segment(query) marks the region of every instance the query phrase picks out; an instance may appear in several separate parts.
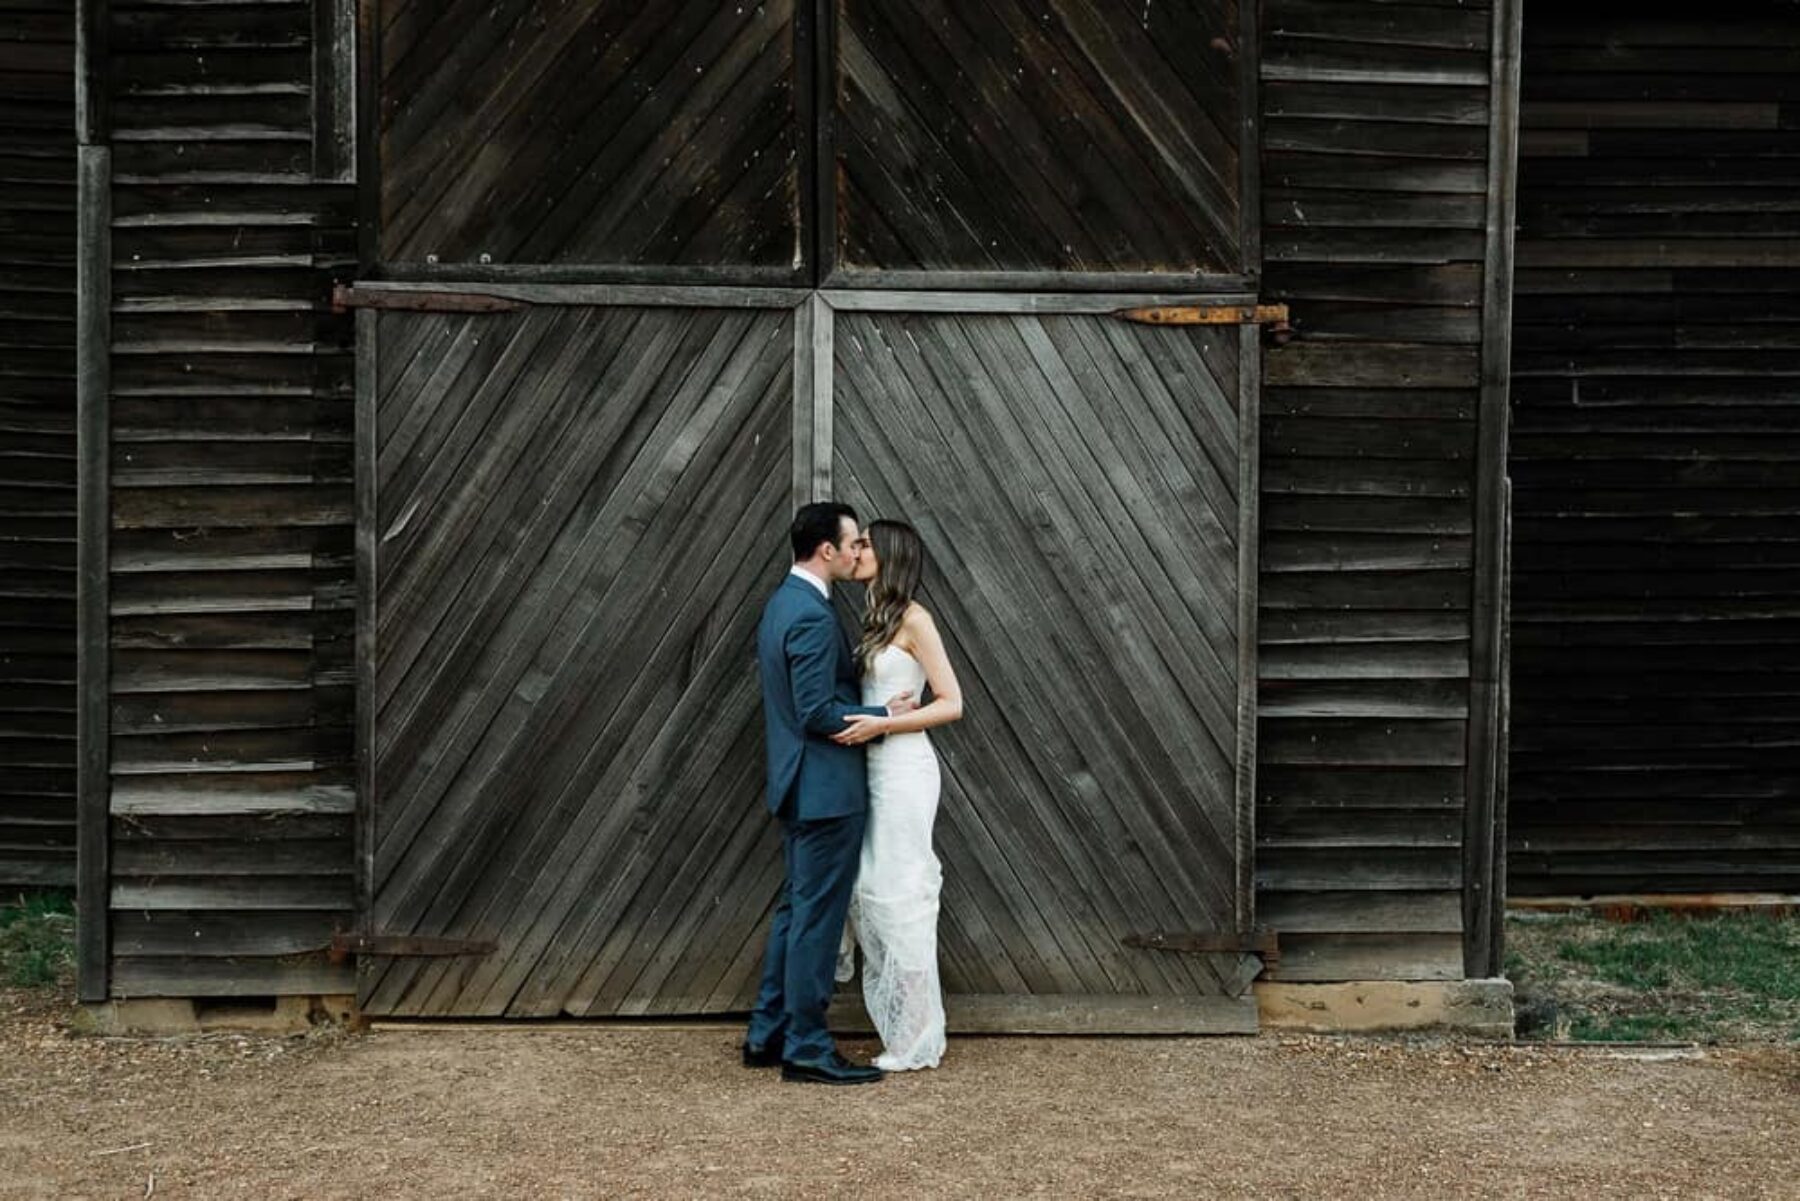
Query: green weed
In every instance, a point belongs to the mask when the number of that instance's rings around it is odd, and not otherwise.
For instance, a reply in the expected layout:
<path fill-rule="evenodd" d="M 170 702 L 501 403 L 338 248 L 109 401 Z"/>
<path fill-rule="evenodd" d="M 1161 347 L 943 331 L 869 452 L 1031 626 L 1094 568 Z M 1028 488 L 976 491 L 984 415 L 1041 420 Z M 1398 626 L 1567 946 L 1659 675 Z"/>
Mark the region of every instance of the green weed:
<path fill-rule="evenodd" d="M 0 904 L 0 980 L 14 987 L 46 987 L 66 982 L 73 973 L 74 959 L 75 916 L 72 896 L 62 891 L 18 895 L 11 903 Z"/>

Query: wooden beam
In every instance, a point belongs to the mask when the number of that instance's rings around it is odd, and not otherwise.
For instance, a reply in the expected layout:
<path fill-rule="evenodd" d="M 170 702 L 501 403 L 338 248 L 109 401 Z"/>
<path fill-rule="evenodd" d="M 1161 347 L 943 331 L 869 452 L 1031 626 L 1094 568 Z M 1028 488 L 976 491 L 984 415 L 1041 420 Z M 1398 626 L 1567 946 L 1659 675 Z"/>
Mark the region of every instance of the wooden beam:
<path fill-rule="evenodd" d="M 1055 289 L 1102 291 L 1123 288 L 1153 292 L 1200 293 L 1249 293 L 1256 285 L 1256 277 L 1246 274 L 1051 271 L 1039 270 L 1001 271 L 886 269 L 857 269 L 837 267 L 822 277 L 822 285 L 833 290 L 879 289 L 918 290 L 940 289 L 1031 292 Z"/>
<path fill-rule="evenodd" d="M 845 311 L 945 313 L 1028 313 L 1105 314 L 1156 307 L 1175 308 L 1218 308 L 1222 306 L 1255 307 L 1256 296 L 1240 291 L 1213 294 L 1191 292 L 1164 294 L 1137 292 L 1113 293 L 1054 292 L 1008 293 L 856 288 L 821 290 L 820 295 L 833 309 Z"/>
<path fill-rule="evenodd" d="M 835 318 L 831 309 L 816 295 L 809 301 L 813 315 L 811 349 L 811 394 L 798 396 L 797 404 L 811 406 L 810 463 L 810 498 L 816 500 L 828 499 L 833 492 L 835 349 Z"/>
<path fill-rule="evenodd" d="M 339 182 L 355 182 L 357 158 L 356 89 L 357 77 L 356 40 L 357 0 L 313 0 L 312 134 L 314 178 Z"/>
<path fill-rule="evenodd" d="M 107 33 L 110 23 L 110 0 L 77 0 L 75 28 L 75 125 L 77 145 L 82 146 L 102 144 L 110 138 Z"/>
<path fill-rule="evenodd" d="M 380 52 L 379 47 L 380 16 L 378 0 L 356 0 L 355 81 L 353 104 L 355 178 L 360 185 L 356 190 L 358 275 L 372 275 L 380 261 L 381 186 L 378 97 Z"/>
<path fill-rule="evenodd" d="M 616 284 L 791 288 L 811 286 L 803 266 L 789 267 L 596 263 L 579 265 L 460 262 L 393 262 L 374 259 L 364 266 L 385 281 L 448 284 L 459 283 L 560 284 Z"/>
<path fill-rule="evenodd" d="M 1469 977 L 1490 977 L 1500 970 L 1504 879 L 1498 833 L 1502 826 L 1499 772 L 1504 724 L 1502 662 L 1504 634 L 1507 533 L 1506 477 L 1520 64 L 1521 0 L 1497 0 L 1491 18 L 1491 101 L 1480 399 L 1478 419 L 1474 557 L 1471 615 L 1471 687 L 1466 756 L 1467 792 L 1463 846 L 1464 968 Z"/>
<path fill-rule="evenodd" d="M 355 596 L 356 703 L 354 724 L 355 794 L 355 834 L 354 910 L 357 926 L 364 931 L 372 928 L 376 835 L 375 831 L 376 777 L 375 711 L 376 699 L 378 546 L 377 471 L 378 336 L 380 313 L 370 308 L 357 311 L 355 332 L 354 453 L 356 587 Z M 358 966 L 359 991 L 365 975 Z"/>
<path fill-rule="evenodd" d="M 77 782 L 78 919 L 77 940 L 78 994 L 83 1001 L 101 1001 L 109 995 L 108 901 L 110 770 L 109 745 L 109 644 L 110 412 L 111 188 L 110 148 L 84 144 L 78 151 L 77 346 Z"/>
<path fill-rule="evenodd" d="M 1260 329 L 1247 324 L 1239 330 L 1239 386 L 1238 659 L 1236 777 L 1236 889 L 1239 929 L 1250 930 L 1255 924 L 1256 787 L 1259 655 L 1260 489 L 1260 400 L 1262 389 Z"/>
<path fill-rule="evenodd" d="M 1239 74 L 1239 101 L 1242 107 L 1238 156 L 1240 168 L 1239 225 L 1239 263 L 1253 289 L 1258 290 L 1262 272 L 1262 133 L 1260 0 L 1241 0 L 1238 56 Z"/>
<path fill-rule="evenodd" d="M 438 281 L 363 280 L 335 289 L 334 302 L 341 308 L 369 308 L 467 312 L 506 311 L 532 305 L 637 307 L 772 308 L 794 307 L 807 298 L 810 292 L 793 288 L 730 287 L 701 284 L 667 284 L 504 282 L 465 277 Z"/>

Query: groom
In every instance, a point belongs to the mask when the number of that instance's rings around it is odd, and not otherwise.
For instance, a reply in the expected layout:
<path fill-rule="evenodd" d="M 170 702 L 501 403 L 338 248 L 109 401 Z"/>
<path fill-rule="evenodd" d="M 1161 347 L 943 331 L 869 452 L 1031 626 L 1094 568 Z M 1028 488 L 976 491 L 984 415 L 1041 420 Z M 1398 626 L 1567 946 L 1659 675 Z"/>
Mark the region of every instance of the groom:
<path fill-rule="evenodd" d="M 757 646 L 764 709 L 768 805 L 781 822 L 786 875 L 772 922 L 761 984 L 743 1048 L 744 1063 L 753 1067 L 781 1066 L 785 1081 L 859 1085 L 882 1079 L 879 1069 L 851 1064 L 840 1055 L 824 1023 L 833 988 L 837 951 L 858 866 L 866 816 L 866 781 L 863 748 L 838 745 L 829 737 L 843 730 L 850 714 L 878 716 L 901 713 L 916 706 L 908 693 L 893 697 L 885 709 L 862 706 L 853 651 L 830 603 L 830 583 L 852 578 L 863 544 L 854 510 L 845 504 L 818 502 L 800 507 L 789 530 L 795 560 L 788 576 L 766 603 L 758 630 Z"/>

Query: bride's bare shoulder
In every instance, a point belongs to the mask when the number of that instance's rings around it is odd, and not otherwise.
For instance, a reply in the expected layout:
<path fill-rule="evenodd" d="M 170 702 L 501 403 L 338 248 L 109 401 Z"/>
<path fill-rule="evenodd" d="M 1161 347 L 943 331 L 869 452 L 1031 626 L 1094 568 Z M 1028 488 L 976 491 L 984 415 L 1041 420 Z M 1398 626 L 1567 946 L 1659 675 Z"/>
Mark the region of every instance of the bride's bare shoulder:
<path fill-rule="evenodd" d="M 909 603 L 902 617 L 902 628 L 917 629 L 931 627 L 933 623 L 932 615 L 922 604 L 915 600 Z"/>

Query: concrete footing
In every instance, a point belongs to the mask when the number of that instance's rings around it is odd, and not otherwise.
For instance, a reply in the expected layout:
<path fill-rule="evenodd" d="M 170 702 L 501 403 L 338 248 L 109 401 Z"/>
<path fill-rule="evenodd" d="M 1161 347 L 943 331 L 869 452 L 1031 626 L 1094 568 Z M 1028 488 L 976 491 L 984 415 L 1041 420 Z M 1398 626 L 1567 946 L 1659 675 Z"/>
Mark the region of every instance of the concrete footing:
<path fill-rule="evenodd" d="M 354 996 L 289 996 L 270 998 L 260 1003 L 244 999 L 132 998 L 85 1005 L 75 1025 L 81 1032 L 105 1035 L 158 1035 L 236 1032 L 275 1035 L 300 1034 L 322 1024 L 355 1025 L 359 1022 Z"/>
<path fill-rule="evenodd" d="M 1254 987 L 1262 1030 L 1342 1033 L 1443 1030 L 1497 1038 L 1513 1037 L 1513 988 L 1507 979 L 1432 982 L 1376 981 L 1337 983 L 1258 982 Z M 321 1023 L 357 1027 L 364 1022 L 351 996 L 297 996 L 275 998 L 262 1004 L 170 998 L 123 999 L 85 1006 L 77 1027 L 88 1033 L 108 1035 L 157 1035 L 238 1032 L 279 1035 L 303 1033 Z"/>
<path fill-rule="evenodd" d="M 1258 982 L 1255 987 L 1262 1030 L 1333 1033 L 1441 1030 L 1510 1039 L 1514 1032 L 1513 987 L 1509 979 L 1497 978 L 1453 981 L 1369 981 L 1340 983 Z"/>

